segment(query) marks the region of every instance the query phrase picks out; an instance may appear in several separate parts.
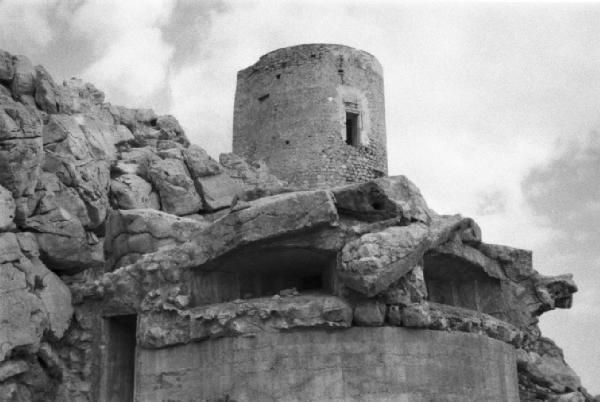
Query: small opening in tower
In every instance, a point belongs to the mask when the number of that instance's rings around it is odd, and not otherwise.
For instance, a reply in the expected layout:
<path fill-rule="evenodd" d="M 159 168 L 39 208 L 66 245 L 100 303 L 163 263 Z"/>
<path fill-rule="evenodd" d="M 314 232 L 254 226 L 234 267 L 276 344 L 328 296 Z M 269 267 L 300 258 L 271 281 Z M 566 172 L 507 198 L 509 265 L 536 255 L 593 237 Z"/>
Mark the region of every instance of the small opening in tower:
<path fill-rule="evenodd" d="M 281 77 L 281 74 L 277 74 L 276 77 L 278 79 L 282 78 Z"/>
<path fill-rule="evenodd" d="M 346 144 L 353 146 L 358 147 L 359 143 L 358 136 L 358 122 L 359 114 L 351 112 L 346 112 Z"/>
<path fill-rule="evenodd" d="M 258 98 L 259 102 L 262 102 L 268 98 L 269 98 L 269 94 L 264 94 L 266 95 L 263 95 Z"/>

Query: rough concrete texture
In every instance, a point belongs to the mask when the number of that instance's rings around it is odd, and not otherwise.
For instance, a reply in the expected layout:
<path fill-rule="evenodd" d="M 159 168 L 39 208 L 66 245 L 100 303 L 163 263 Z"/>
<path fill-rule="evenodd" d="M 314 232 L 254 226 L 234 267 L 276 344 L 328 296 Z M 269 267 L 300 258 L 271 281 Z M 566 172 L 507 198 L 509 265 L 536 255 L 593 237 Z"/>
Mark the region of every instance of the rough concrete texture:
<path fill-rule="evenodd" d="M 368 53 L 340 45 L 312 44 L 280 49 L 262 56 L 256 64 L 238 72 L 234 111 L 233 152 L 254 161 L 264 159 L 274 174 L 296 186 L 305 187 L 328 186 L 364 181 L 385 175 L 387 171 L 384 98 L 382 69 L 378 61 Z M 358 115 L 358 138 L 355 145 L 346 144 L 346 111 L 355 111 Z"/>
<path fill-rule="evenodd" d="M 166 349 L 141 351 L 136 390 L 141 400 L 150 401 L 224 400 L 247 401 L 466 401 L 518 401 L 518 382 L 514 371 L 515 353 L 509 345 L 474 334 L 454 334 L 431 331 L 415 331 L 399 328 L 353 328 L 348 330 L 328 332 L 316 329 L 286 333 L 268 333 L 255 338 L 226 338 L 206 343 L 192 344 Z"/>
<path fill-rule="evenodd" d="M 418 188 L 405 177 L 378 177 L 385 172 L 382 81 L 379 64 L 366 53 L 335 45 L 308 45 L 274 52 L 259 61 L 257 70 L 240 71 L 242 95 L 271 84 L 269 97 L 251 100 L 236 122 L 250 121 L 243 114 L 258 106 L 265 128 L 276 133 L 276 139 L 258 136 L 271 131 L 252 131 L 240 147 L 256 156 L 264 150 L 276 172 L 292 171 L 292 185 L 273 176 L 264 162 L 224 153 L 217 162 L 198 146 L 191 146 L 173 116 L 159 116 L 150 109 L 132 109 L 106 103 L 102 91 L 75 78 L 59 85 L 43 67 L 33 66 L 26 58 L 0 51 L 0 379 L 0 401 L 111 401 L 150 400 L 264 400 L 516 400 L 516 377 L 521 401 L 593 401 L 554 343 L 542 337 L 537 322 L 539 315 L 555 308 L 570 308 L 577 288 L 569 275 L 546 277 L 533 270 L 531 251 L 483 243 L 479 227 L 469 218 L 439 215 L 429 209 Z M 363 117 L 357 147 L 344 143 L 343 113 L 352 105 Z M 323 110 L 318 102 L 302 102 L 321 95 L 332 98 Z M 331 182 L 335 188 L 300 190 L 299 186 L 325 186 Z M 272 106 L 287 108 L 276 118 Z M 291 152 L 301 165 L 287 164 Z"/>

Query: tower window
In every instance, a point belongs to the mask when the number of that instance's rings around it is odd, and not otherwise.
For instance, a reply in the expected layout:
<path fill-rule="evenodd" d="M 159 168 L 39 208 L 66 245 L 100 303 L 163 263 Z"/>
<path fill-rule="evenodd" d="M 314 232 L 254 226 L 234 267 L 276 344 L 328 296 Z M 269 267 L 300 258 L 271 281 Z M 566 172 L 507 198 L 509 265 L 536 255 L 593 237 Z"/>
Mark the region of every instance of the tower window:
<path fill-rule="evenodd" d="M 360 114 L 346 111 L 346 144 L 357 147 L 359 146 L 358 129 L 359 115 Z"/>

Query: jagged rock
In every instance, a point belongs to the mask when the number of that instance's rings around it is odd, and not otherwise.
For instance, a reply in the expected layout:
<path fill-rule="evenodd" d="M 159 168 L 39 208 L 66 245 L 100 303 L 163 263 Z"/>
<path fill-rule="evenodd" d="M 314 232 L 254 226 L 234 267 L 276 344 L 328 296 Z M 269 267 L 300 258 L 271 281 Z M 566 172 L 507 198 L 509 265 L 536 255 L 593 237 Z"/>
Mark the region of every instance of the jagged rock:
<path fill-rule="evenodd" d="M 549 398 L 549 402 L 586 402 L 586 398 L 585 397 L 582 393 L 578 392 L 572 392 L 560 395 L 552 396 Z"/>
<path fill-rule="evenodd" d="M 42 302 L 30 289 L 34 289 L 35 280 L 32 275 L 28 281 L 27 273 L 30 263 L 21 252 L 16 234 L 11 233 L 1 233 L 0 238 L 0 319 L 2 326 L 0 333 L 0 362 L 4 360 L 15 347 L 31 351 L 35 351 L 39 345 L 43 332 L 47 325 L 48 318 Z"/>
<path fill-rule="evenodd" d="M 13 58 L 11 54 L 3 50 L 0 50 L 0 81 L 7 82 L 7 83 L 12 81 L 14 75 Z"/>
<path fill-rule="evenodd" d="M 395 176 L 382 178 L 363 183 L 333 189 L 337 207 L 340 213 L 366 221 L 374 221 L 401 217 L 405 222 L 418 221 L 427 223 L 435 213 L 429 209 L 418 188 L 404 176 Z"/>
<path fill-rule="evenodd" d="M 213 211 L 229 207 L 237 194 L 244 189 L 243 187 L 239 182 L 232 179 L 226 174 L 223 173 L 215 176 L 211 176 L 199 177 L 194 180 L 199 193 L 202 194 L 203 206 L 208 211 Z"/>
<path fill-rule="evenodd" d="M 42 137 L 42 125 L 40 120 L 26 109 L 22 104 L 18 103 L 7 97 L 0 97 L 0 184 L 10 191 L 15 199 L 25 194 L 32 194 L 39 175 L 39 167 L 43 158 Z"/>
<path fill-rule="evenodd" d="M 0 186 L 0 231 L 5 231 L 10 229 L 14 226 L 13 221 L 15 217 L 15 203 L 13 198 L 11 192 L 4 188 L 5 187 Z"/>
<path fill-rule="evenodd" d="M 401 310 L 401 325 L 406 327 L 438 330 L 482 333 L 492 338 L 518 346 L 522 343 L 523 337 L 523 333 L 516 327 L 510 324 L 489 315 L 466 309 L 452 306 L 429 302 L 423 302 L 405 307 Z M 390 322 L 398 324 L 397 317 L 390 317 Z"/>
<path fill-rule="evenodd" d="M 109 170 L 109 163 L 105 160 L 91 160 L 78 161 L 55 154 L 51 151 L 47 150 L 45 154 L 44 170 L 54 174 L 67 186 L 74 188 L 86 205 L 90 222 L 89 227 L 95 228 L 101 225 L 104 221 L 106 216 L 108 205 L 108 196 L 110 175 Z"/>
<path fill-rule="evenodd" d="M 34 196 L 28 198 L 28 203 L 26 217 L 45 214 L 60 207 L 64 209 L 79 220 L 85 227 L 89 227 L 91 222 L 88 214 L 86 205 L 80 197 L 75 189 L 65 186 L 54 173 L 42 172 Z"/>
<path fill-rule="evenodd" d="M 160 131 L 160 139 L 172 140 L 185 146 L 189 145 L 189 141 L 185 135 L 184 131 L 181 127 L 178 122 L 173 116 L 169 115 L 159 116 L 156 120 L 156 125 Z"/>
<path fill-rule="evenodd" d="M 81 79 L 71 78 L 70 80 L 63 82 L 63 89 L 69 94 L 70 100 L 69 105 L 73 113 L 97 113 L 104 100 L 105 96 L 103 92 L 99 90 L 93 85 L 89 83 L 84 83 Z M 111 114 L 106 110 L 107 115 Z"/>
<path fill-rule="evenodd" d="M 110 189 L 110 197 L 115 208 L 122 209 L 138 209 L 143 208 L 160 209 L 160 200 L 158 194 L 153 190 L 152 185 L 140 177 L 134 174 L 125 174 L 111 180 Z"/>
<path fill-rule="evenodd" d="M 576 391 L 582 386 L 579 378 L 573 370 L 565 363 L 562 351 L 554 342 L 547 338 L 539 338 L 538 347 L 534 350 L 529 350 L 517 349 L 517 362 L 520 375 L 524 375 L 528 380 L 541 387 L 547 389 L 549 394 L 555 393 L 560 394 Z"/>
<path fill-rule="evenodd" d="M 162 248 L 180 244 L 196 237 L 207 227 L 210 223 L 192 219 L 184 218 L 151 209 L 133 209 L 129 210 L 112 211 L 107 222 L 105 244 L 107 254 L 111 256 L 108 265 L 117 267 L 133 263 L 143 254 L 154 252 Z"/>
<path fill-rule="evenodd" d="M 202 206 L 201 200 L 189 175 L 187 169 L 182 161 L 177 159 L 165 159 L 152 161 L 149 167 L 149 176 L 155 188 L 157 188 L 160 197 L 162 209 L 166 212 L 178 215 L 184 215 L 197 212 Z"/>
<path fill-rule="evenodd" d="M 204 149 L 196 145 L 191 145 L 191 146 L 183 150 L 183 155 L 186 165 L 189 170 L 190 174 L 193 179 L 209 176 L 216 175 L 221 172 L 221 167 L 215 160 L 210 157 Z"/>
<path fill-rule="evenodd" d="M 148 181 L 150 181 L 149 172 L 149 167 L 151 163 L 160 159 L 156 153 L 151 149 L 146 147 L 140 148 L 132 148 L 127 151 L 121 153 L 118 160 L 113 168 L 117 174 L 136 174 Z"/>
<path fill-rule="evenodd" d="M 143 316 L 140 322 L 140 344 L 148 348 L 159 348 L 174 344 L 228 336 L 248 336 L 258 332 L 286 330 L 294 328 L 320 327 L 327 328 L 345 328 L 351 326 L 352 316 L 352 309 L 344 300 L 332 296 L 293 296 L 279 299 L 269 298 L 250 299 L 195 308 L 179 314 L 167 313 Z M 163 328 L 174 328 L 174 332 L 162 330 Z"/>
<path fill-rule="evenodd" d="M 385 290 L 417 265 L 427 250 L 447 241 L 453 233 L 460 232 L 472 224 L 472 220 L 456 216 L 437 216 L 429 227 L 421 222 L 411 224 L 407 226 L 394 226 L 375 233 L 368 233 L 353 241 L 347 243 L 342 252 L 342 264 L 340 272 L 340 277 L 345 285 L 369 297 L 376 295 Z"/>
<path fill-rule="evenodd" d="M 424 278 L 423 269 L 420 265 L 417 265 L 408 273 L 402 277 L 395 283 L 390 286 L 387 290 L 382 293 L 382 297 L 386 304 L 405 306 L 423 301 L 427 296 L 427 289 Z"/>
<path fill-rule="evenodd" d="M 33 96 L 35 89 L 35 71 L 33 65 L 27 57 L 21 55 L 13 56 L 13 62 L 14 74 L 12 82 L 12 92 L 14 99 L 21 100 L 25 96 Z"/>
<path fill-rule="evenodd" d="M 18 358 L 17 360 L 10 360 L 0 364 L 0 382 L 2 382 L 9 378 L 27 371 L 29 368 L 27 362 Z"/>
<path fill-rule="evenodd" d="M 35 102 L 40 109 L 47 113 L 69 113 L 71 109 L 70 105 L 71 101 L 70 97 L 65 92 L 63 88 L 58 86 L 43 66 L 36 66 L 35 71 L 35 79 L 34 83 L 35 87 Z"/>
<path fill-rule="evenodd" d="M 386 305 L 375 300 L 366 300 L 360 302 L 355 306 L 353 315 L 354 319 L 354 324 L 360 326 L 379 326 L 383 325 L 386 315 Z"/>
<path fill-rule="evenodd" d="M 63 208 L 58 208 L 42 215 L 37 215 L 27 219 L 24 223 L 24 227 L 35 232 L 43 260 L 52 270 L 73 273 L 90 268 L 103 266 L 102 246 L 101 242 L 92 240 L 79 221 Z"/>
<path fill-rule="evenodd" d="M 555 308 L 570 308 L 572 304 L 572 295 L 578 290 L 571 274 L 564 274 L 566 275 L 552 276 L 535 275 L 535 287 L 538 297 L 543 303 L 538 307 L 536 314 L 551 310 Z"/>

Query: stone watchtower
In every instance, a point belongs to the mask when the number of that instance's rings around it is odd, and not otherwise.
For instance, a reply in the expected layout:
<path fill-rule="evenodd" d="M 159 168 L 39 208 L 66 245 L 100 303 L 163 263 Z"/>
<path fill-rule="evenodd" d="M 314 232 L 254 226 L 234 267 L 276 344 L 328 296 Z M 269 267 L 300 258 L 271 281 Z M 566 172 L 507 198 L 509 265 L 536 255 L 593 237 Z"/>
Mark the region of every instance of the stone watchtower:
<path fill-rule="evenodd" d="M 326 44 L 306 44 L 279 49 L 262 56 L 257 63 L 238 72 L 234 112 L 233 139 L 233 152 L 250 160 L 264 160 L 274 174 L 294 185 L 302 187 L 323 187 L 363 181 L 387 175 L 386 139 L 383 77 L 381 64 L 371 54 L 342 45 Z"/>

